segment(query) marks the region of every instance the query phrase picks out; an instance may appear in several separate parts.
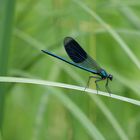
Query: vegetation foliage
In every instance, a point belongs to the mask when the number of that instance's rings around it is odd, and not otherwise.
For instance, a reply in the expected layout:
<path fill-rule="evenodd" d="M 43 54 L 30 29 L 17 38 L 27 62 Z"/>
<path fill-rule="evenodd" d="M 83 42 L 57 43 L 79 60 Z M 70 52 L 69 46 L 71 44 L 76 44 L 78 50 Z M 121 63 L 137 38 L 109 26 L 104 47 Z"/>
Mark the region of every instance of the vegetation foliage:
<path fill-rule="evenodd" d="M 58 55 L 68 59 L 63 46 L 63 37 L 70 36 L 75 38 L 88 53 L 105 69 L 114 76 L 113 81 L 109 83 L 112 93 L 118 95 L 138 100 L 140 99 L 140 73 L 140 49 L 139 45 L 140 29 L 140 2 L 137 0 L 132 1 L 128 0 L 52 0 L 5 0 L 0 2 L 0 75 L 11 77 L 23 77 L 33 79 L 39 79 L 81 86 L 85 87 L 90 74 L 42 53 L 41 50 L 46 49 Z M 76 90 L 30 84 L 12 83 L 3 83 L 0 79 L 0 118 L 1 140 L 57 140 L 89 140 L 93 139 L 102 140 L 140 140 L 140 108 L 136 105 L 106 97 L 88 94 L 84 92 Z M 105 92 L 104 82 L 100 82 L 100 89 Z M 90 88 L 95 88 L 94 79 L 90 83 Z"/>

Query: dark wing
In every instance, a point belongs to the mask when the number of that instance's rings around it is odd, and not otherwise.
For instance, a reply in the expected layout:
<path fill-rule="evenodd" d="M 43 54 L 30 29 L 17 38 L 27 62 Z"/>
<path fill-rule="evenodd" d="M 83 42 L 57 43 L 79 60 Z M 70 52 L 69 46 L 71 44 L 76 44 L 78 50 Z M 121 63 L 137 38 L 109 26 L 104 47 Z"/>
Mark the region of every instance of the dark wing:
<path fill-rule="evenodd" d="M 81 47 L 74 39 L 70 37 L 66 37 L 64 40 L 64 46 L 66 51 L 68 55 L 72 60 L 72 61 L 78 65 L 83 67 L 96 73 L 102 68 L 96 63 L 96 61 L 91 58 Z"/>

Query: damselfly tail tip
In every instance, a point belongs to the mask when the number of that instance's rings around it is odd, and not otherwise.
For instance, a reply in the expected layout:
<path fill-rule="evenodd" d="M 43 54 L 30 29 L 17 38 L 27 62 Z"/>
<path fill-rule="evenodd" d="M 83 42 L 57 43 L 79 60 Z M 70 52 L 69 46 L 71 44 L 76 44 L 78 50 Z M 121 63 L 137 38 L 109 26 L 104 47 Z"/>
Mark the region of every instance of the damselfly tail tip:
<path fill-rule="evenodd" d="M 46 53 L 46 51 L 44 50 L 40 50 L 44 53 Z"/>

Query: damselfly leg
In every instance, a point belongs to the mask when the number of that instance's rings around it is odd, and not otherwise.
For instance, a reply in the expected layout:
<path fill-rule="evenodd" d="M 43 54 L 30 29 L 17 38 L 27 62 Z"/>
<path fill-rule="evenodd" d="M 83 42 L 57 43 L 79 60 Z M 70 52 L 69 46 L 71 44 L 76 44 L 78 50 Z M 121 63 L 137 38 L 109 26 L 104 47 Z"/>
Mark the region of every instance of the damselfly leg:
<path fill-rule="evenodd" d="M 94 78 L 96 79 L 95 82 L 97 91 L 97 95 L 98 93 L 99 88 L 98 83 L 100 81 L 102 81 L 102 78 L 100 77 L 93 76 L 89 76 L 87 84 L 85 88 L 85 91 L 87 87 L 88 89 L 90 81 L 93 77 Z"/>
<path fill-rule="evenodd" d="M 108 85 L 109 81 L 107 77 L 106 86 L 105 84 L 106 89 L 110 96 L 111 96 L 111 91 Z"/>

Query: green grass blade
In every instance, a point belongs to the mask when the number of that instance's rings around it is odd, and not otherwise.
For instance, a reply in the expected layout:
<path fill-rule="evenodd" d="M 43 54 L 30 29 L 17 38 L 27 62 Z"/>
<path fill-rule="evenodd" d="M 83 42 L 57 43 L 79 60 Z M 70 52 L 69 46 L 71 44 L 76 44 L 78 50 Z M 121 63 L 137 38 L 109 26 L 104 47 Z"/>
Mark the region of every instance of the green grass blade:
<path fill-rule="evenodd" d="M 39 138 L 41 131 L 40 133 L 41 129 L 42 125 L 43 127 L 43 119 L 45 112 L 47 108 L 49 98 L 48 94 L 43 94 L 41 97 L 39 105 L 38 110 L 36 114 L 35 120 L 35 124 L 33 125 L 35 125 L 33 129 L 33 133 L 32 140 L 39 140 L 40 136 Z"/>
<path fill-rule="evenodd" d="M 115 118 L 106 106 L 99 98 L 94 96 L 90 94 L 91 99 L 95 102 L 105 115 L 106 117 L 112 125 L 117 132 L 120 138 L 120 139 L 125 140 L 129 140 L 129 139 L 119 124 Z"/>
<path fill-rule="evenodd" d="M 97 91 L 95 90 L 90 89 L 86 89 L 86 91 L 85 91 L 85 87 L 82 87 L 73 85 L 63 84 L 65 83 L 52 82 L 43 80 L 31 79 L 26 78 L 10 77 L 0 77 L 0 82 L 13 83 L 27 83 L 41 85 L 51 86 L 55 87 L 59 87 L 69 89 L 77 90 L 81 91 L 86 92 L 93 94 L 97 94 Z M 100 95 L 116 99 L 126 102 L 139 106 L 140 106 L 140 101 L 133 99 L 117 95 L 113 94 L 110 94 L 110 96 L 107 92 L 103 92 L 99 91 L 98 94 L 99 95 Z"/>
<path fill-rule="evenodd" d="M 112 26 L 110 26 L 99 16 L 92 10 L 82 2 L 79 0 L 72 0 L 79 5 L 81 7 L 88 13 L 92 16 L 106 29 L 119 44 L 120 46 L 130 58 L 136 66 L 140 69 L 140 63 L 138 59 L 134 54 L 129 48 L 127 45 L 122 39 L 117 32 L 114 31 L 116 30 L 112 30 L 114 29 L 110 27 Z"/>
<path fill-rule="evenodd" d="M 53 89 L 49 88 L 50 92 L 51 90 L 54 95 L 55 93 L 55 96 L 57 96 L 65 106 L 65 107 L 69 109 L 70 111 L 84 127 L 92 138 L 98 140 L 105 140 L 105 139 L 95 126 L 90 121 L 86 116 L 73 102 L 64 94 L 58 90 L 57 89 L 57 94 L 55 90 L 54 92 Z"/>
<path fill-rule="evenodd" d="M 0 75 L 7 75 L 8 69 L 8 64 L 9 54 L 11 38 L 12 34 L 13 24 L 14 15 L 15 5 L 16 1 L 14 0 L 13 1 L 9 0 L 5 0 L 3 3 L 5 7 L 2 14 L 3 19 L 2 17 L 1 31 L 0 44 Z M 0 87 L 0 113 L 1 111 L 0 118 L 0 129 L 2 129 L 3 118 L 4 110 L 4 105 L 6 94 L 6 88 L 4 84 L 1 84 Z"/>

